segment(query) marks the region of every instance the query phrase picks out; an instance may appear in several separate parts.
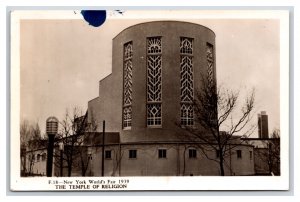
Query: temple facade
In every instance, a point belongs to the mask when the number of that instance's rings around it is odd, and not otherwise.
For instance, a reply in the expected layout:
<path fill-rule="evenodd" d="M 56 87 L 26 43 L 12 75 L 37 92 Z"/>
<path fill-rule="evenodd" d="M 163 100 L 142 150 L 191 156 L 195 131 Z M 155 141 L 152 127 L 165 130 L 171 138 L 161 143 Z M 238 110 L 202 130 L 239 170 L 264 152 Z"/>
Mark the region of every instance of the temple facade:
<path fill-rule="evenodd" d="M 88 102 L 88 120 L 97 120 L 98 132 L 101 132 L 105 120 L 105 131 L 119 133 L 120 139 L 119 144 L 105 144 L 105 175 L 136 176 L 169 176 L 192 175 L 220 175 L 218 163 L 207 158 L 198 148 L 196 143 L 184 139 L 184 131 L 179 126 L 195 126 L 193 104 L 195 93 L 201 89 L 203 77 L 207 77 L 210 83 L 216 83 L 216 68 L 215 33 L 207 27 L 197 24 L 173 21 L 154 21 L 135 25 L 127 28 L 113 38 L 112 73 L 99 82 L 99 96 Z M 240 144 L 231 151 L 232 155 L 225 160 L 225 175 L 254 175 L 253 146 Z M 97 162 L 101 161 L 101 151 L 95 149 L 93 154 Z M 94 175 L 100 175 L 102 166 L 98 163 L 93 170 Z M 206 154 L 213 159 L 219 157 L 214 150 Z"/>

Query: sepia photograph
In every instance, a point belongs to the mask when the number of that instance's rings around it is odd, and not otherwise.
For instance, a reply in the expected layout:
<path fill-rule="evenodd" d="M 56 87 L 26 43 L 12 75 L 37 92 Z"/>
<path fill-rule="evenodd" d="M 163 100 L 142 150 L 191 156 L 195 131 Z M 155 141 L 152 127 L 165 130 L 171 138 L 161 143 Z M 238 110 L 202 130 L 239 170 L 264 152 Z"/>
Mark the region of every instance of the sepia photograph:
<path fill-rule="evenodd" d="M 143 190 L 289 190 L 289 76 L 289 12 L 282 10 L 271 11 L 187 10 L 109 10 L 17 11 L 11 11 L 11 174 L 11 191 L 98 191 Z"/>

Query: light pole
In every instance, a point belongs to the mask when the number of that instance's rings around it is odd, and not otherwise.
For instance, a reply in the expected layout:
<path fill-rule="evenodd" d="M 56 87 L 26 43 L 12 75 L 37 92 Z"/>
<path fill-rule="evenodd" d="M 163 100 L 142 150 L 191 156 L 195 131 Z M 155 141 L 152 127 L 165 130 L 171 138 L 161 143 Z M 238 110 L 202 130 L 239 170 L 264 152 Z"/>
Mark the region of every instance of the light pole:
<path fill-rule="evenodd" d="M 103 120 L 103 127 L 102 142 L 102 173 L 101 171 L 102 178 L 104 175 L 104 157 L 105 147 L 104 149 L 105 143 L 105 120 Z"/>
<path fill-rule="evenodd" d="M 64 145 L 62 141 L 59 143 L 60 157 L 60 175 L 62 178 L 63 174 L 63 157 Z"/>
<path fill-rule="evenodd" d="M 49 117 L 46 121 L 46 132 L 48 136 L 48 141 L 47 158 L 47 168 L 46 166 L 47 177 L 51 177 L 52 176 L 53 158 L 54 139 L 57 133 L 58 129 L 58 119 L 55 117 Z"/>
<path fill-rule="evenodd" d="M 90 162 L 89 171 L 89 176 L 92 176 L 92 152 L 90 147 L 89 146 L 87 151 L 88 157 L 88 165 Z"/>

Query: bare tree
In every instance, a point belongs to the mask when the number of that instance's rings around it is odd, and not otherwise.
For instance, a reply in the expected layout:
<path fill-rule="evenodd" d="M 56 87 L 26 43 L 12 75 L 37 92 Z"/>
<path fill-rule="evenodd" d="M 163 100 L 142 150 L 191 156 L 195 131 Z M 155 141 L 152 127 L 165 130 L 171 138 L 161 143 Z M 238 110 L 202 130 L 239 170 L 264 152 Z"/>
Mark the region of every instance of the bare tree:
<path fill-rule="evenodd" d="M 239 92 L 222 88 L 217 88 L 214 82 L 209 82 L 208 80 L 202 79 L 202 87 L 196 91 L 193 103 L 194 115 L 194 123 L 190 126 L 180 124 L 180 127 L 189 132 L 184 134 L 184 138 L 195 144 L 208 159 L 217 162 L 219 166 L 221 176 L 225 175 L 224 167 L 226 156 L 231 155 L 231 150 L 241 144 L 240 136 L 249 136 L 254 130 L 256 126 L 252 125 L 246 131 L 246 126 L 249 125 L 254 107 L 255 97 L 255 93 L 253 89 L 248 96 L 247 95 L 243 104 L 240 108 L 238 104 L 239 96 Z M 214 152 L 217 154 L 218 158 L 211 157 L 210 152 Z M 225 131 L 221 131 L 221 129 L 225 128 Z"/>
<path fill-rule="evenodd" d="M 124 150 L 123 152 L 120 147 L 118 149 L 114 150 L 114 155 L 115 153 L 114 159 L 115 159 L 113 163 L 113 171 L 111 176 L 115 176 L 118 170 L 119 169 L 120 169 L 121 162 L 124 154 Z"/>
<path fill-rule="evenodd" d="M 30 126 L 28 121 L 27 120 L 23 120 L 22 122 L 21 120 L 20 129 L 20 146 L 23 147 L 27 146 L 28 142 L 31 139 L 30 134 L 31 136 L 30 131 Z"/>
<path fill-rule="evenodd" d="M 57 142 L 62 142 L 64 146 L 63 157 L 63 161 L 63 165 L 66 164 L 67 170 L 67 176 L 71 176 L 73 168 L 77 168 L 80 167 L 82 177 L 85 176 L 89 165 L 90 160 L 87 154 L 88 148 L 83 144 L 89 141 L 87 140 L 91 137 L 90 134 L 91 132 L 95 132 L 97 128 L 96 120 L 93 118 L 89 123 L 87 120 L 87 116 L 88 116 L 87 112 L 83 115 L 79 109 L 75 107 L 73 110 L 72 114 L 70 114 L 67 109 L 63 120 L 60 123 L 61 129 L 57 137 Z M 60 162 L 56 161 L 55 164 L 57 167 L 60 166 Z M 54 156 L 60 158 L 60 155 L 56 152 Z"/>
<path fill-rule="evenodd" d="M 33 166 L 35 161 L 35 154 L 31 151 L 44 146 L 45 141 L 42 137 L 41 135 L 41 131 L 39 126 L 38 123 L 32 124 L 30 124 L 28 120 L 23 120 L 21 121 L 20 130 L 20 147 L 21 151 L 20 155 L 21 159 L 21 175 L 31 175 Z"/>
<path fill-rule="evenodd" d="M 271 138 L 267 140 L 263 140 L 262 142 L 263 144 L 262 148 L 257 148 L 256 151 L 256 157 L 260 163 L 261 164 L 257 165 L 259 169 L 263 169 L 267 171 L 269 174 L 276 175 L 280 175 L 280 130 L 278 129 L 274 129 L 271 135 Z"/>
<path fill-rule="evenodd" d="M 272 133 L 272 141 L 270 141 L 268 149 L 269 149 L 269 169 L 270 173 L 272 173 L 276 175 L 280 175 L 280 130 L 278 129 L 274 129 Z"/>

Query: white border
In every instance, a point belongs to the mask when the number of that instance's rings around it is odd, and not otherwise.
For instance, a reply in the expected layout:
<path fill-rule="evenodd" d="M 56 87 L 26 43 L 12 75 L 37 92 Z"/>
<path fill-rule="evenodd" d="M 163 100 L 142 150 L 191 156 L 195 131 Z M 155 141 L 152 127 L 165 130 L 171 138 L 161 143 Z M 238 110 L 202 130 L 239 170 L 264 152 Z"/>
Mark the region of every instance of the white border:
<path fill-rule="evenodd" d="M 289 136 L 281 136 L 281 171 L 282 173 L 280 177 L 262 177 L 258 176 L 244 177 L 195 177 L 120 177 L 120 179 L 129 179 L 130 181 L 126 190 L 289 190 Z M 20 165 L 19 158 L 19 120 L 20 98 L 20 79 L 19 74 L 20 70 L 19 51 L 19 25 L 20 19 L 78 19 L 81 15 L 73 15 L 73 10 L 63 11 L 44 11 L 15 11 L 11 17 L 11 107 L 11 144 L 11 190 L 18 190 L 28 191 L 39 190 L 55 190 L 53 186 L 48 183 L 49 178 L 19 178 L 19 171 Z M 213 19 L 224 18 L 234 19 L 238 15 L 238 19 L 263 19 L 267 18 L 280 19 L 280 97 L 281 95 L 280 106 L 281 120 L 280 124 L 281 134 L 289 134 L 289 28 L 289 15 L 288 11 L 281 11 L 277 10 L 269 11 L 257 10 L 259 11 L 247 10 L 240 10 L 236 11 L 228 10 L 214 10 L 198 12 L 196 11 L 189 11 L 190 15 L 181 16 L 188 19 L 199 18 Z M 161 18 L 162 11 L 156 11 L 157 15 L 148 15 L 144 10 L 140 13 L 129 15 L 128 18 L 151 18 L 158 16 Z M 180 15 L 180 11 L 163 11 L 163 16 L 169 19 L 173 17 L 178 18 Z M 68 180 L 82 179 L 77 177 L 75 178 L 68 178 Z M 109 177 L 105 177 L 104 179 L 109 179 Z M 87 180 L 90 178 L 81 178 Z M 100 179 L 98 177 L 92 179 Z M 118 179 L 116 176 L 112 178 Z"/>

